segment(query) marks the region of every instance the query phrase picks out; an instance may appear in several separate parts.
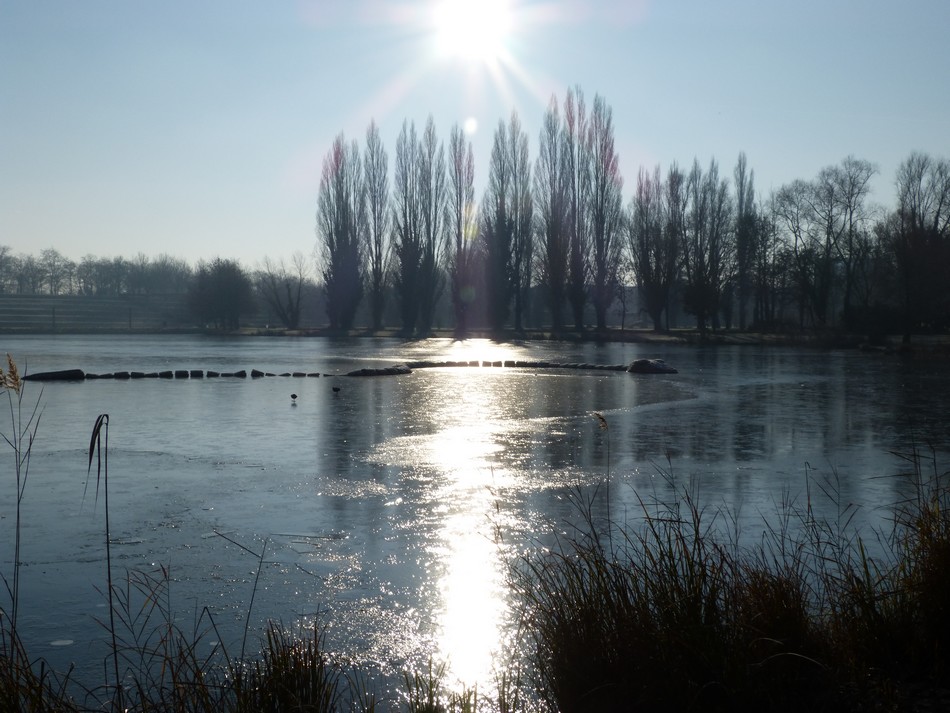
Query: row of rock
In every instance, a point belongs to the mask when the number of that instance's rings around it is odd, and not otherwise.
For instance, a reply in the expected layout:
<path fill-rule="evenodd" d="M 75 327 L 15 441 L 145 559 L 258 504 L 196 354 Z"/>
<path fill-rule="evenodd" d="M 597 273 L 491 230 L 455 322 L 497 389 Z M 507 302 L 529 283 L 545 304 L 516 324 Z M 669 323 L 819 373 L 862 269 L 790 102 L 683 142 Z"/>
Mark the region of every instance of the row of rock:
<path fill-rule="evenodd" d="M 504 360 L 494 361 L 422 361 L 410 362 L 406 365 L 410 369 L 445 367 L 484 367 L 542 369 L 586 369 L 617 371 L 624 371 L 628 370 L 628 365 L 604 365 L 585 363 L 562 363 L 543 361 Z"/>
<path fill-rule="evenodd" d="M 492 361 L 418 361 L 392 366 L 376 368 L 362 368 L 344 374 L 352 377 L 397 375 L 410 374 L 414 369 L 448 367 L 481 367 L 582 370 L 623 371 L 634 373 L 678 373 L 661 359 L 638 359 L 628 365 L 605 365 L 586 363 L 561 363 L 545 361 L 502 360 Z M 248 371 L 225 372 L 194 370 L 168 370 L 156 372 L 124 371 L 102 374 L 85 373 L 81 368 L 39 373 L 25 375 L 24 379 L 38 381 L 67 381 L 101 379 L 114 379 L 119 380 L 156 378 L 160 379 L 239 378 L 247 378 Z M 252 369 L 250 373 L 251 378 L 272 377 L 321 377 L 319 372 L 285 372 L 279 374 Z"/>
<path fill-rule="evenodd" d="M 230 378 L 247 378 L 249 373 L 245 370 L 230 372 L 221 372 L 210 370 L 165 370 L 156 372 L 122 371 L 101 374 L 87 373 L 80 369 L 68 369 L 55 371 L 31 373 L 24 376 L 24 380 L 39 381 L 69 381 L 106 379 L 119 380 L 144 379 L 173 379 Z M 275 374 L 254 369 L 249 374 L 253 378 L 276 376 L 291 377 L 318 377 L 322 374 L 298 372 Z"/>
<path fill-rule="evenodd" d="M 676 369 L 667 365 L 662 359 L 638 359 L 629 364 L 609 365 L 586 363 L 564 363 L 544 361 L 505 360 L 487 361 L 444 361 L 440 362 L 428 361 L 409 362 L 406 366 L 408 370 L 425 368 L 446 367 L 487 367 L 510 368 L 543 369 L 621 371 L 636 373 L 677 373 Z"/>
<path fill-rule="evenodd" d="M 367 376 L 375 376 L 402 375 L 411 373 L 412 369 L 406 365 L 396 365 L 394 366 L 378 368 L 363 368 L 351 371 L 344 375 L 354 377 Z"/>

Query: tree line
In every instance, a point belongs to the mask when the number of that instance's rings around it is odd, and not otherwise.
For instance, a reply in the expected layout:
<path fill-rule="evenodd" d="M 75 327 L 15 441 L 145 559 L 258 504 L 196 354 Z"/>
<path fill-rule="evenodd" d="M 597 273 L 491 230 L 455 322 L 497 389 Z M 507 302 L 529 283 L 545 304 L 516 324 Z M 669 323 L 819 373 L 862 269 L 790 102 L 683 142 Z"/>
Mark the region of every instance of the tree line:
<path fill-rule="evenodd" d="M 37 255 L 14 255 L 8 245 L 0 245 L 0 295 L 69 295 L 93 298 L 111 298 L 133 296 L 179 296 L 184 300 L 196 324 L 218 329 L 235 330 L 247 316 L 265 311 L 284 327 L 294 329 L 299 328 L 306 303 L 316 301 L 318 289 L 314 281 L 311 261 L 301 253 L 295 253 L 289 261 L 264 258 L 255 269 L 246 269 L 237 260 L 221 258 L 198 262 L 194 267 L 181 259 L 164 254 L 152 258 L 140 253 L 134 259 L 85 256 L 77 264 L 53 248 L 44 249 Z"/>
<path fill-rule="evenodd" d="M 496 126 L 484 195 L 475 203 L 472 147 L 457 124 L 451 128 L 447 146 L 438 137 L 431 116 L 420 134 L 413 122 L 404 122 L 396 144 L 390 185 L 389 156 L 372 121 L 362 145 L 339 134 L 324 161 L 318 197 L 317 242 L 330 326 L 342 330 L 352 328 L 362 299 L 369 298 L 371 327 L 379 329 L 387 294 L 397 301 L 403 334 L 428 335 L 436 303 L 447 292 L 459 335 L 476 326 L 495 331 L 532 327 L 584 330 L 589 313 L 598 329 L 607 327 L 608 311 L 618 302 L 626 309 L 627 285 L 636 285 L 640 308 L 658 331 L 669 327 L 670 313 L 679 309 L 692 316 L 700 332 L 721 327 L 766 330 L 840 329 L 870 333 L 946 331 L 950 322 L 950 161 L 913 152 L 896 171 L 897 206 L 890 210 L 869 203 L 870 183 L 878 168 L 853 156 L 820 170 L 812 180 L 797 180 L 764 197 L 757 195 L 746 155 L 740 154 L 729 178 L 716 162 L 639 170 L 631 198 L 624 203 L 611 107 L 598 94 L 588 108 L 581 88 L 571 88 L 561 103 L 553 96 L 544 115 L 533 160 L 527 134 L 516 113 Z M 543 323 L 530 324 L 534 299 L 542 301 Z"/>
<path fill-rule="evenodd" d="M 876 166 L 852 156 L 761 197 L 745 155 L 740 153 L 730 175 L 715 161 L 639 169 L 630 198 L 624 199 L 611 107 L 598 95 L 589 106 L 576 86 L 560 102 L 553 96 L 545 110 L 532 157 L 528 135 L 516 112 L 495 127 L 484 195 L 476 202 L 473 146 L 457 124 L 443 143 L 430 116 L 420 133 L 413 122 L 403 122 L 391 163 L 375 121 L 369 124 L 362 145 L 339 134 L 324 159 L 316 204 L 316 243 L 311 257 L 297 251 L 289 261 L 267 257 L 253 270 L 222 257 L 192 265 L 167 255 L 106 258 L 87 255 L 77 264 L 50 248 L 33 255 L 16 255 L 0 244 L 0 293 L 102 296 L 177 294 L 184 296 L 197 323 L 231 330 L 261 305 L 285 328 L 299 328 L 304 307 L 321 302 L 331 329 L 398 327 L 406 336 L 425 336 L 447 319 L 460 337 L 472 331 L 581 330 L 626 321 L 628 309 L 660 330 L 683 325 L 685 314 L 698 329 L 841 330 L 872 335 L 946 332 L 950 319 L 950 161 L 915 152 L 900 164 L 895 179 L 897 205 L 890 209 L 870 204 L 869 193 Z"/>

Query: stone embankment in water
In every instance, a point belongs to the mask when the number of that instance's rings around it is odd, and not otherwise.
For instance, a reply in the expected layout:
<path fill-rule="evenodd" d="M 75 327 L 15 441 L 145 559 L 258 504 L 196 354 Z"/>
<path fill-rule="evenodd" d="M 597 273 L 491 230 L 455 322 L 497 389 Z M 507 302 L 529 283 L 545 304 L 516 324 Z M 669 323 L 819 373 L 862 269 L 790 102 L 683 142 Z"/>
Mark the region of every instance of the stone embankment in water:
<path fill-rule="evenodd" d="M 639 359 L 629 364 L 605 365 L 586 363 L 563 363 L 544 361 L 501 360 L 497 361 L 416 361 L 387 367 L 363 368 L 342 374 L 322 374 L 318 372 L 286 372 L 278 374 L 254 369 L 250 371 L 222 372 L 207 370 L 166 370 L 157 372 L 123 371 L 101 374 L 87 373 L 80 369 L 70 369 L 29 374 L 22 378 L 32 381 L 73 381 L 107 379 L 120 380 L 145 379 L 172 379 L 231 378 L 293 377 L 298 378 L 337 376 L 362 377 L 367 376 L 388 376 L 409 374 L 415 369 L 454 367 L 476 367 L 499 368 L 578 370 L 619 371 L 634 373 L 677 373 L 676 369 L 669 366 L 660 359 Z"/>

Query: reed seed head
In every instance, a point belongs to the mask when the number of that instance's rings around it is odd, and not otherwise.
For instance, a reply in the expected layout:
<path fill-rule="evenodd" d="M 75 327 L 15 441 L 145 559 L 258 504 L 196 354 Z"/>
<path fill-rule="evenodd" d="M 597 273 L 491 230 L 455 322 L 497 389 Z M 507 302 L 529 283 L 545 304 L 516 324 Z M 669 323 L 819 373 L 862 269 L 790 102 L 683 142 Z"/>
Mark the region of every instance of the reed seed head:
<path fill-rule="evenodd" d="M 0 365 L 0 389 L 9 389 L 19 394 L 22 387 L 22 380 L 20 376 L 15 361 L 9 353 L 7 355 L 7 369 L 5 372 Z"/>

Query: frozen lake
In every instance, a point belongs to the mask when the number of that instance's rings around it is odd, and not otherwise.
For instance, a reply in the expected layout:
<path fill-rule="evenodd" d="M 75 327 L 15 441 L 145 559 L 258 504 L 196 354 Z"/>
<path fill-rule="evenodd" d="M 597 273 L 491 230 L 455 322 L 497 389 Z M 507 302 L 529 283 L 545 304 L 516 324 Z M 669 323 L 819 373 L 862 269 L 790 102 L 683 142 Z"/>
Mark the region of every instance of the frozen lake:
<path fill-rule="evenodd" d="M 63 666 L 73 660 L 82 673 L 101 683 L 106 635 L 95 619 L 106 619 L 103 503 L 86 477 L 86 450 L 96 416 L 109 413 L 109 493 L 115 572 L 168 570 L 171 609 L 186 630 L 206 607 L 230 649 L 239 648 L 258 569 L 257 553 L 264 556 L 250 617 L 254 644 L 263 621 L 306 622 L 322 611 L 330 647 L 377 668 L 387 687 L 410 661 L 447 660 L 452 678 L 490 687 L 493 661 L 508 650 L 505 628 L 512 607 L 505 579 L 509 562 L 556 529 L 564 530 L 576 515 L 567 496 L 578 488 L 591 497 L 596 515 L 633 520 L 639 500 L 669 493 L 668 471 L 681 486 L 695 480 L 701 502 L 734 512 L 742 538 L 755 542 L 783 499 L 803 497 L 806 479 L 836 479 L 841 505 L 857 508 L 856 524 L 880 525 L 908 490 L 907 465 L 891 452 L 934 446 L 944 467 L 950 447 L 950 365 L 888 355 L 780 348 L 619 344 L 454 342 L 450 340 L 227 338 L 196 336 L 5 336 L 0 344 L 28 372 L 76 367 L 92 373 L 178 369 L 322 373 L 320 378 L 91 380 L 27 385 L 26 404 L 40 396 L 43 410 L 24 501 L 19 629 L 31 653 Z M 679 374 L 644 375 L 599 371 L 528 370 L 488 367 L 418 369 L 410 375 L 363 378 L 327 376 L 366 366 L 384 366 L 417 360 L 535 360 L 619 364 L 643 357 L 665 359 Z M 0 455 L 0 573 L 12 574 L 15 495 L 12 451 Z M 10 434 L 9 415 L 0 417 L 0 432 Z M 595 411 L 605 416 L 610 430 L 601 430 Z M 836 506 L 821 502 L 830 518 Z"/>

